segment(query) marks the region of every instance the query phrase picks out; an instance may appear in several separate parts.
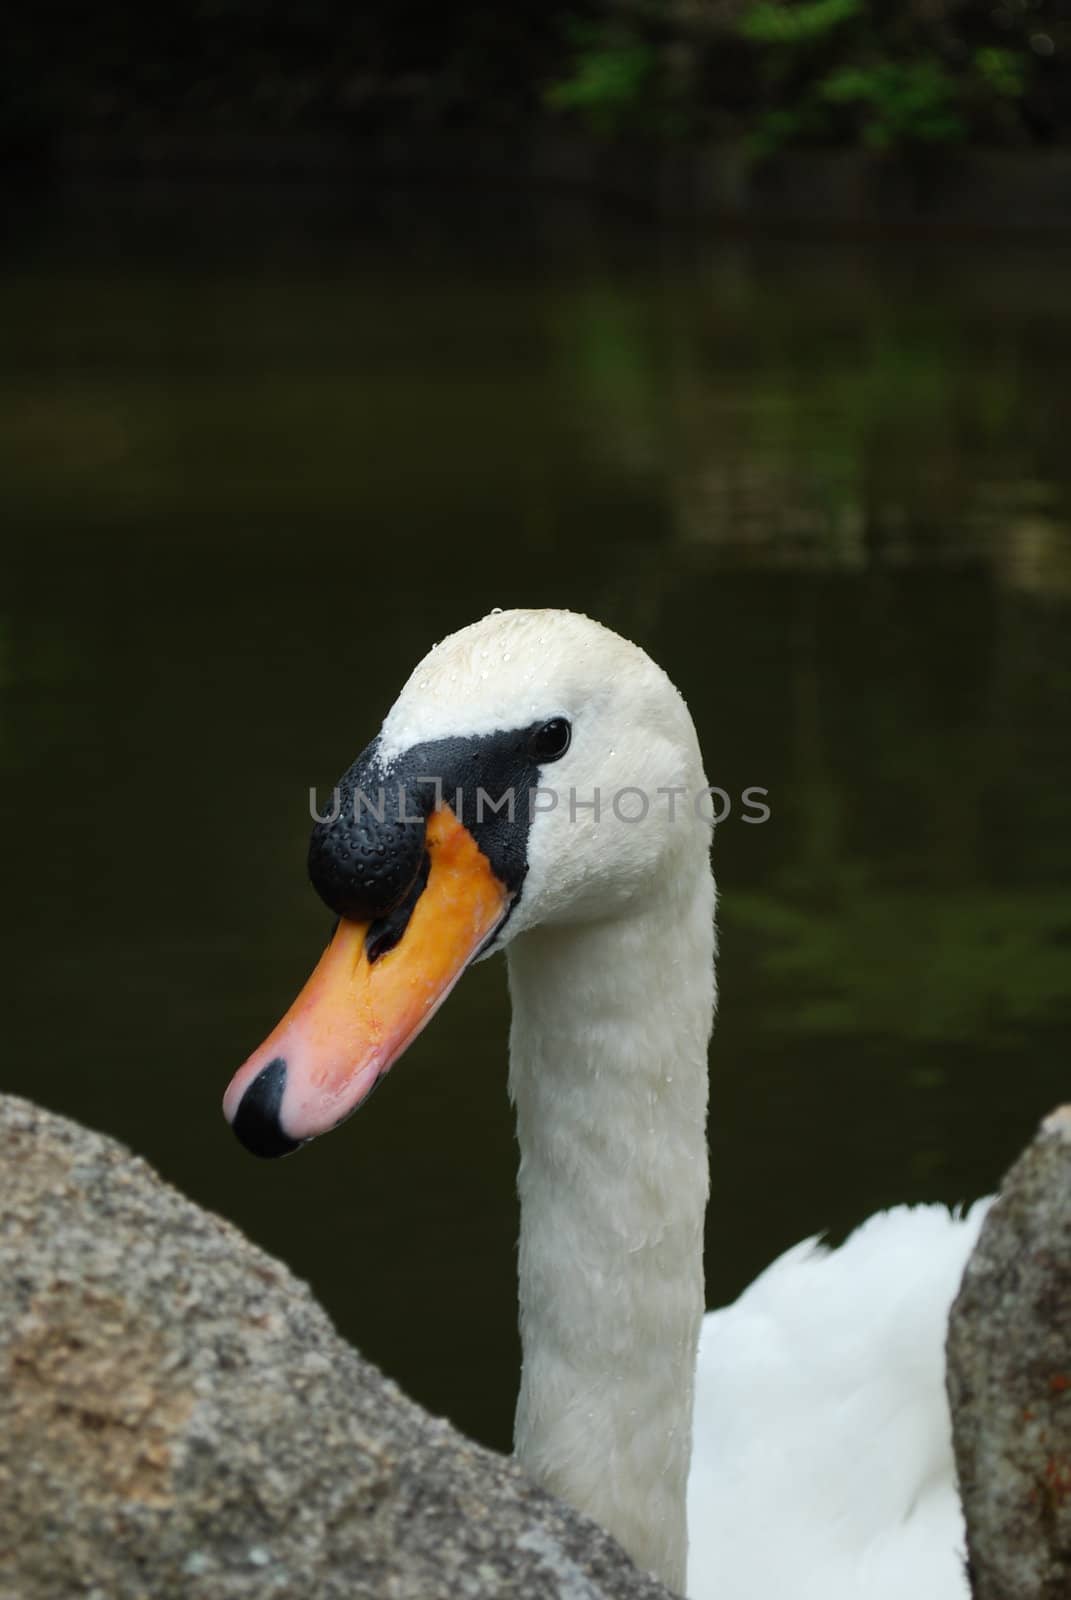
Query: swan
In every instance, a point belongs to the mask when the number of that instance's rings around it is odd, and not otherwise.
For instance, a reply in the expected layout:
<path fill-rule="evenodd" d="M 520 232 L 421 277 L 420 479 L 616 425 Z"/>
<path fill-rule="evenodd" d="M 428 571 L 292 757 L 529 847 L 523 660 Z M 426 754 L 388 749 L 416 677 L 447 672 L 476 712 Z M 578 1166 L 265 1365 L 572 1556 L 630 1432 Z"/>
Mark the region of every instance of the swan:
<path fill-rule="evenodd" d="M 704 1316 L 703 1231 L 708 1192 L 707 1055 L 715 1005 L 715 887 L 710 865 L 711 803 L 696 733 L 683 697 L 644 651 L 588 618 L 560 610 L 499 610 L 437 644 L 411 674 L 378 734 L 344 775 L 310 842 L 309 876 L 339 923 L 313 974 L 286 1016 L 232 1078 L 223 1108 L 241 1142 L 259 1156 L 282 1156 L 344 1120 L 363 1102 L 474 961 L 505 950 L 512 1011 L 509 1076 L 520 1150 L 519 1300 L 523 1358 L 515 1425 L 515 1453 L 537 1480 L 611 1531 L 639 1565 L 695 1600 L 903 1600 L 962 1600 L 968 1593 L 943 1378 L 945 1318 L 984 1214 L 984 1202 L 958 1217 L 939 1207 L 898 1208 L 873 1217 L 834 1252 L 809 1239 L 779 1257 L 733 1305 Z"/>

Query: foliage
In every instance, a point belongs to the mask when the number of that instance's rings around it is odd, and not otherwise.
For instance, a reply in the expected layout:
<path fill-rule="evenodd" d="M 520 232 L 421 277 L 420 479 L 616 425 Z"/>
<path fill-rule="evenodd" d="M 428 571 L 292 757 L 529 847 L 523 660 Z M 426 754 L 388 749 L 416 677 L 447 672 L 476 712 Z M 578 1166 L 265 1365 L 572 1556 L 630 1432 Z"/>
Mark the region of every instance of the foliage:
<path fill-rule="evenodd" d="M 1019 142 L 1035 133 L 1050 138 L 1039 88 L 1046 69 L 1035 47 L 1039 12 L 1063 0 L 1035 0 L 1031 20 L 1018 21 L 1011 11 L 985 9 L 974 0 L 935 0 L 925 7 L 903 7 L 890 0 L 729 0 L 717 6 L 678 6 L 671 0 L 605 0 L 597 15 L 567 25 L 568 71 L 554 79 L 543 100 L 553 111 L 577 114 L 600 134 L 656 125 L 713 133 L 743 133 L 757 155 L 794 143 L 848 144 L 878 150 L 974 141 Z"/>
<path fill-rule="evenodd" d="M 656 68 L 655 51 L 649 43 L 628 34 L 609 36 L 596 28 L 575 25 L 572 32 L 577 47 L 570 74 L 552 84 L 545 93 L 545 103 L 554 110 L 577 110 L 586 113 L 592 126 L 600 133 L 613 133 L 624 123 L 633 119 Z"/>
<path fill-rule="evenodd" d="M 160 0 L 150 8 L 130 0 L 101 0 L 93 9 L 64 7 L 62 24 L 48 5 L 14 11 L 0 62 L 0 150 L 83 132 L 335 129 L 367 130 L 525 126 L 550 113 L 611 137 L 635 131 L 667 137 L 744 138 L 759 152 L 798 142 L 891 149 L 958 141 L 1007 143 L 1071 141 L 1071 0 L 766 0 L 510 0 L 456 0 L 370 0 L 359 8 L 341 0 Z"/>
<path fill-rule="evenodd" d="M 996 95 L 1014 100 L 1020 99 L 1024 91 L 1026 79 L 1026 65 L 1022 57 L 1007 49 L 990 47 L 977 50 L 974 55 L 974 69 L 979 79 Z"/>
<path fill-rule="evenodd" d="M 833 71 L 817 84 L 818 96 L 831 105 L 855 106 L 863 113 L 859 137 L 870 148 L 883 149 L 910 141 L 932 143 L 964 139 L 968 126 L 957 110 L 958 82 L 935 60 L 922 60 L 908 63 L 880 62 L 869 68 L 847 67 Z"/>
<path fill-rule="evenodd" d="M 990 44 L 968 50 L 946 32 L 906 13 L 888 14 L 873 0 L 806 0 L 800 5 L 771 0 L 751 0 L 737 22 L 737 32 L 760 50 L 760 69 L 769 95 L 780 102 L 756 118 L 750 139 L 756 152 L 766 153 L 785 143 L 806 139 L 856 143 L 875 150 L 964 141 L 1006 123 L 1007 102 L 1021 102 L 1027 87 L 1028 52 Z"/>
<path fill-rule="evenodd" d="M 759 44 L 797 45 L 820 39 L 838 24 L 858 15 L 862 9 L 862 0 L 807 0 L 792 6 L 779 4 L 774 0 L 756 0 L 743 14 L 738 25 L 741 35 Z"/>

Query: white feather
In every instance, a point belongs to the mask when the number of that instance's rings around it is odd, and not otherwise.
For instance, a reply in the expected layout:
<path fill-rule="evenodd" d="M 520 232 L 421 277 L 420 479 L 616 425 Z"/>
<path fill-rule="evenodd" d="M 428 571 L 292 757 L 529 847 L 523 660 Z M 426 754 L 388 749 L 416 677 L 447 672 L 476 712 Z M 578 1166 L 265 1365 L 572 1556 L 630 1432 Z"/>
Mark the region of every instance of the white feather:
<path fill-rule="evenodd" d="M 714 1006 L 714 895 L 706 814 L 691 803 L 706 782 L 695 732 L 680 693 L 642 651 L 585 618 L 557 611 L 498 612 L 441 643 L 413 673 L 380 734 L 385 760 L 424 740 L 522 727 L 541 717 L 569 717 L 573 744 L 541 781 L 555 786 L 560 803 L 532 820 L 523 895 L 505 930 L 513 1008 L 510 1085 L 517 1109 L 522 1217 L 519 1263 L 523 1364 L 516 1433 L 517 1454 L 542 1482 L 607 1525 L 635 1558 L 676 1588 L 685 1583 L 695 1600 L 962 1600 L 967 1594 L 943 1377 L 946 1316 L 986 1208 L 982 1202 L 961 1219 L 938 1207 L 901 1208 L 873 1217 L 834 1252 L 809 1239 L 780 1257 L 733 1306 L 703 1318 L 702 1227 L 708 1187 L 706 1144 L 707 1046 Z M 688 796 L 675 812 L 656 804 L 641 825 L 614 814 L 609 797 L 626 784 L 655 796 L 680 785 Z M 568 803 L 600 789 L 602 813 Z"/>
<path fill-rule="evenodd" d="M 809 1600 L 899 1600 L 916 1593 L 930 1600 L 960 1600 L 968 1595 L 944 1381 L 944 1341 L 949 1307 L 989 1203 L 980 1200 L 963 1219 L 938 1206 L 901 1207 L 873 1216 L 836 1251 L 807 1240 L 782 1255 L 730 1306 L 704 1318 L 697 1363 L 693 1453 L 689 1486 L 689 1594 L 695 1600 L 765 1600 L 769 1595 Z"/>

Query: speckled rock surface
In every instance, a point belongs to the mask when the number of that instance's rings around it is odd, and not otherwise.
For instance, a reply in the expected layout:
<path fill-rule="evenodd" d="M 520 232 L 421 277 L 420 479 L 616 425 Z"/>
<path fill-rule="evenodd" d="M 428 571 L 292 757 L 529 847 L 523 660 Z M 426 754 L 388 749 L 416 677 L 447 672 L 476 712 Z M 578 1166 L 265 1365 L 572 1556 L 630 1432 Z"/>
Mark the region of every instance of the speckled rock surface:
<path fill-rule="evenodd" d="M 429 1417 L 340 1339 L 304 1285 L 230 1226 L 185 1199 L 115 1143 L 16 1098 L 0 1097 L 0 1600 L 172 1600 L 271 1600 L 394 1600 L 505 1596 L 656 1600 L 668 1592 L 636 1569 L 606 1534 L 532 1485 L 514 1464 L 468 1442 L 445 1423 Z"/>
<path fill-rule="evenodd" d="M 988 1215 L 951 1314 L 948 1347 L 948 1384 L 958 1473 L 967 1527 L 972 1589 L 975 1600 L 1067 1600 L 1071 1595 L 1071 1106 L 1047 1118 L 1036 1139 L 1007 1175 L 998 1202 Z"/>

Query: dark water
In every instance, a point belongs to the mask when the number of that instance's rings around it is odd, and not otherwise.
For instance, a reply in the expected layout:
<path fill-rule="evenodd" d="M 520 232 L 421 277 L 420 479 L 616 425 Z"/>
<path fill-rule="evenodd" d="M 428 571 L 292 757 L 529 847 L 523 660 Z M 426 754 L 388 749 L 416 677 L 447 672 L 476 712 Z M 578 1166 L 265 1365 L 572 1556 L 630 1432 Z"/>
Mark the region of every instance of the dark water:
<path fill-rule="evenodd" d="M 426 1404 L 495 1444 L 508 1441 L 515 1381 L 513 1138 L 505 1091 L 506 1002 L 501 964 L 476 969 L 365 1114 L 293 1161 L 261 1166 L 236 1147 L 217 1109 L 231 1071 L 286 1007 L 319 950 L 326 918 L 303 878 L 309 783 L 329 784 L 372 733 L 412 664 L 433 640 L 496 605 L 550 604 L 584 609 L 640 640 L 672 673 L 692 703 L 713 783 L 769 788 L 772 819 L 760 828 L 729 818 L 715 842 L 723 904 L 722 1013 L 714 1044 L 709 1299 L 729 1297 L 780 1248 L 814 1229 L 840 1230 L 893 1199 L 965 1199 L 990 1188 L 1040 1115 L 1071 1092 L 1065 1061 L 1071 987 L 1071 447 L 1071 254 L 1051 246 L 695 241 L 510 203 L 319 197 L 148 196 L 114 195 L 7 221 L 0 285 L 0 478 L 4 503 L 0 627 L 6 1086 L 119 1135 L 197 1199 L 227 1215 L 311 1280 L 347 1334 Z"/>

